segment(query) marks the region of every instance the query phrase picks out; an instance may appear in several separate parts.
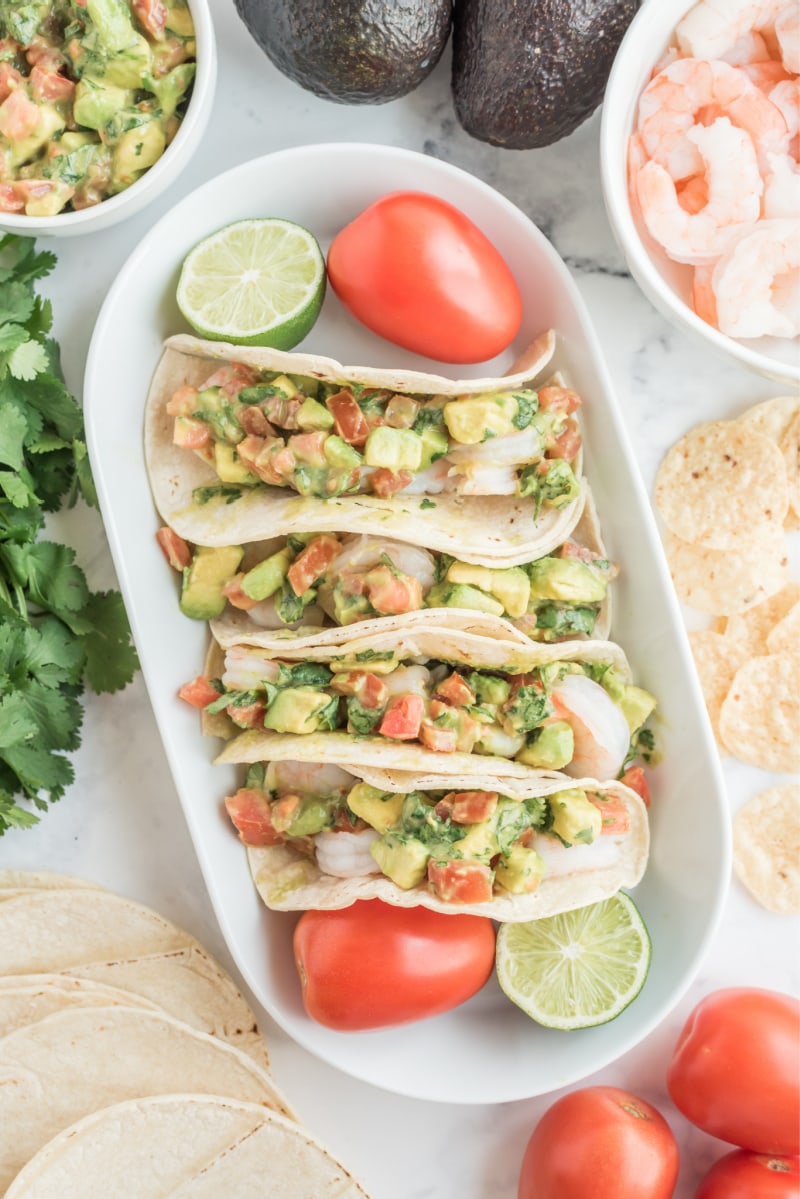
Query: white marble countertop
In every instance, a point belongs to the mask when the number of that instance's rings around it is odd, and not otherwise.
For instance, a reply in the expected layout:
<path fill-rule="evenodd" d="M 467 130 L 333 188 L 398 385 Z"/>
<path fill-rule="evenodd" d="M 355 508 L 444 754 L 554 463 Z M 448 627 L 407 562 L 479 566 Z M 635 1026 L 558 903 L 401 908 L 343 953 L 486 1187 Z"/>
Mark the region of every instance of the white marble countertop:
<path fill-rule="evenodd" d="M 58 266 L 44 287 L 53 300 L 67 381 L 79 395 L 87 346 L 102 298 L 120 267 L 155 219 L 202 181 L 249 158 L 296 144 L 346 140 L 388 143 L 423 151 L 465 168 L 499 189 L 544 231 L 567 263 L 590 309 L 648 487 L 665 448 L 699 419 L 727 417 L 782 390 L 694 343 L 656 314 L 629 276 L 612 237 L 603 209 L 598 162 L 599 113 L 568 139 L 543 151 L 502 151 L 470 139 L 456 123 L 450 97 L 448 55 L 415 94 L 384 106 L 348 107 L 322 102 L 280 76 L 248 36 L 230 0 L 212 0 L 220 55 L 218 99 L 203 147 L 177 184 L 136 219 L 94 237 L 71 239 L 58 244 Z M 0 867 L 55 870 L 82 875 L 146 903 L 192 931 L 222 962 L 231 962 L 210 906 L 141 678 L 116 697 L 87 697 L 82 749 L 75 754 L 76 783 L 33 831 L 8 833 L 0 842 Z M 449 1106 L 401 1098 L 354 1080 L 310 1056 L 261 1013 L 276 1078 L 308 1126 L 349 1165 L 376 1199 L 515 1199 L 519 1165 L 527 1139 L 539 1116 L 559 1094 L 496 1106 Z M 625 1057 L 585 1082 L 624 1086 L 660 1107 L 678 1137 L 683 1163 L 675 1199 L 690 1199 L 702 1174 L 728 1147 L 691 1128 L 670 1103 L 663 1078 L 672 1046 L 690 1007 L 709 991 L 726 985 L 755 985 L 798 993 L 799 962 L 787 947 L 798 942 L 799 921 L 761 910 L 734 881 L 717 936 L 687 994 L 657 1031 Z M 98 515 L 81 507 L 54 518 L 54 531 L 76 547 L 94 588 L 114 586 L 113 570 Z M 766 786 L 784 781 L 729 759 L 723 764 L 731 812 Z"/>

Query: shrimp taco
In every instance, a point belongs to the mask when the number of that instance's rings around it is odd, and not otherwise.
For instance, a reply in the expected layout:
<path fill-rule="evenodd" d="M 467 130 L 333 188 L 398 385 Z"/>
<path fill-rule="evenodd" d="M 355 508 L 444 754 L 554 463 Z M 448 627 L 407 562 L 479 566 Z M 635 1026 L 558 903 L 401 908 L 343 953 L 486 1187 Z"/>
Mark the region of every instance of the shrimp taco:
<path fill-rule="evenodd" d="M 536 381 L 555 350 L 552 332 L 536 340 L 520 369 L 505 377 L 458 380 L 418 372 L 344 366 L 329 358 L 206 342 L 185 335 L 168 339 L 151 387 L 146 418 L 146 460 L 155 501 L 163 520 L 180 537 L 206 547 L 242 544 L 296 532 L 370 534 L 426 546 L 469 563 L 512 566 L 545 554 L 563 543 L 579 519 L 585 500 L 580 429 L 575 413 L 581 398 L 556 382 L 546 386 Z"/>
<path fill-rule="evenodd" d="M 350 764 L 345 768 L 304 756 L 299 760 L 288 755 L 303 751 L 284 743 L 270 760 L 252 765 L 242 788 L 225 800 L 227 811 L 247 848 L 253 878 L 266 905 L 274 909 L 342 908 L 360 899 L 377 898 L 398 906 L 422 906 L 449 913 L 468 911 L 508 922 L 529 920 L 593 903 L 641 880 L 649 852 L 648 817 L 641 798 L 624 784 L 557 778 L 500 779 L 488 773 L 418 774 L 386 771 Z"/>
<path fill-rule="evenodd" d="M 243 546 L 191 546 L 166 525 L 156 535 L 168 561 L 182 576 L 180 608 L 189 617 L 211 621 L 212 634 L 222 646 L 251 645 L 294 656 L 313 656 L 317 649 L 423 621 L 464 628 L 511 640 L 553 642 L 584 637 L 606 638 L 610 625 L 609 584 L 618 571 L 606 556 L 590 491 L 580 520 L 567 541 L 548 554 L 516 566 L 479 566 L 423 546 L 365 534 L 329 533 L 297 533 Z"/>
<path fill-rule="evenodd" d="M 219 665 L 212 658 L 206 674 L 183 687 L 181 697 L 204 708 L 205 731 L 234 737 L 219 755 L 218 762 L 255 763 L 289 755 L 345 766 L 430 773 L 488 773 L 498 778 L 524 780 L 542 772 L 562 771 L 576 778 L 614 779 L 635 755 L 644 724 L 656 706 L 655 698 L 632 682 L 630 669 L 622 650 L 612 642 L 572 641 L 556 647 L 500 640 L 462 629 L 419 625 L 320 650 L 317 660 L 293 661 L 254 647 L 230 646 Z"/>

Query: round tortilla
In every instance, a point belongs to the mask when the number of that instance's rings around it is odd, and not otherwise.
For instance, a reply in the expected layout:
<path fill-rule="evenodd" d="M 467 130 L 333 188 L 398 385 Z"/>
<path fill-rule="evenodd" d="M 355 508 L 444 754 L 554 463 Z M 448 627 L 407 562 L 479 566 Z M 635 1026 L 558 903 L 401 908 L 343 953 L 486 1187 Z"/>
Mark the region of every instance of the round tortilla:
<path fill-rule="evenodd" d="M 22 1170 L 7 1193 L 7 1199 L 130 1199 L 161 1199 L 166 1195 L 192 1199 L 263 1199 L 268 1195 L 288 1199 L 369 1199 L 363 1188 L 318 1140 L 292 1122 L 257 1105 L 222 1098 L 188 1094 L 146 1098 L 114 1105 L 83 1119 L 55 1137 Z"/>
<path fill-rule="evenodd" d="M 218 1039 L 202 1034 L 160 1013 L 119 1007 L 75 1008 L 59 1012 L 0 1039 L 0 1193 L 38 1150 L 75 1121 L 112 1104 L 156 1094 L 190 1093 L 224 1095 L 292 1114 L 268 1074 L 255 1065 L 249 1057 Z"/>
<path fill-rule="evenodd" d="M 404 495 L 383 498 L 375 495 L 344 495 L 327 499 L 298 495 L 285 488 L 257 487 L 244 492 L 233 504 L 218 496 L 199 506 L 192 496 L 195 488 L 220 483 L 214 469 L 195 454 L 176 447 L 172 442 L 173 420 L 165 410 L 169 397 L 183 384 L 201 384 L 208 375 L 210 361 L 240 361 L 258 367 L 323 379 L 357 382 L 389 389 L 455 396 L 489 390 L 509 390 L 532 381 L 551 358 L 556 339 L 549 335 L 524 371 L 497 379 L 452 380 L 413 372 L 342 366 L 330 359 L 208 342 L 182 335 L 168 339 L 151 385 L 145 420 L 145 456 L 155 504 L 162 519 L 181 536 L 194 543 L 213 546 L 252 542 L 297 531 L 379 533 L 448 553 L 470 563 L 514 566 L 546 553 L 562 543 L 579 520 L 585 501 L 585 486 L 578 498 L 562 509 L 545 508 L 536 516 L 533 498 L 513 496 Z M 581 456 L 575 462 L 576 475 L 581 473 Z"/>
<path fill-rule="evenodd" d="M 32 975 L 0 978 L 0 1028 L 3 1036 L 45 1018 L 53 1013 L 75 1007 L 108 1007 L 116 1005 L 158 1011 L 158 1007 L 137 995 L 85 979 L 69 979 L 59 975 Z"/>
<path fill-rule="evenodd" d="M 74 876 L 51 872 L 4 869 L 0 871 L 0 901 L 15 895 L 33 890 L 52 889 L 104 889 L 98 884 Z"/>

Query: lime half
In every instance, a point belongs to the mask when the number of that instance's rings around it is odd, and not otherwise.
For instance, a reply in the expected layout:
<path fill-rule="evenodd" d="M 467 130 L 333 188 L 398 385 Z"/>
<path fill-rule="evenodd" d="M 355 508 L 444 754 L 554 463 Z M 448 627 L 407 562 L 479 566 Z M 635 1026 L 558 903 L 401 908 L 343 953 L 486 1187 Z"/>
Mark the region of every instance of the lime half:
<path fill-rule="evenodd" d="M 572 1030 L 602 1025 L 618 1016 L 642 990 L 650 965 L 651 943 L 644 921 L 630 897 L 621 892 L 593 905 L 530 922 L 501 925 L 497 938 L 496 965 L 499 984 L 507 996 L 537 1022 L 553 1029 Z"/>
<path fill-rule="evenodd" d="M 282 218 L 247 219 L 224 227 L 195 246 L 184 261 L 177 289 L 177 304 L 189 324 L 204 338 L 289 350 L 308 334 L 317 318 L 325 294 L 326 276 L 324 257 L 314 236 L 301 226 Z"/>

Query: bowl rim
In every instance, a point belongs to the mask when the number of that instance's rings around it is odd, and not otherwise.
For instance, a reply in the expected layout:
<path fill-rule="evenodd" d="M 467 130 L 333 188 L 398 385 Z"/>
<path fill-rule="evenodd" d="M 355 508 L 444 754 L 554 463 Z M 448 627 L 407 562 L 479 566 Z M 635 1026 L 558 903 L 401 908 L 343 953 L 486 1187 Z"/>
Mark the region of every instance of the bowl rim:
<path fill-rule="evenodd" d="M 624 34 L 608 78 L 601 115 L 600 142 L 601 183 L 606 211 L 612 230 L 634 278 L 646 295 L 664 314 L 676 319 L 701 340 L 756 371 L 788 383 L 800 383 L 800 344 L 796 366 L 755 350 L 706 323 L 678 296 L 660 272 L 645 245 L 633 219 L 627 183 L 627 143 L 640 94 L 650 70 L 657 60 L 659 47 L 651 53 L 645 51 L 652 43 L 651 27 L 655 18 L 662 17 L 656 28 L 661 30 L 666 9 L 662 0 L 645 0 Z M 698 0 L 680 0 L 671 7 L 669 33 Z M 631 86 L 640 76 L 644 76 L 639 84 Z"/>
<path fill-rule="evenodd" d="M 170 173 L 183 155 L 190 152 L 193 138 L 201 135 L 205 124 L 205 107 L 200 100 L 215 88 L 216 76 L 216 48 L 209 0 L 185 0 L 191 12 L 198 46 L 197 67 L 190 99 L 176 135 L 159 159 L 144 174 L 129 187 L 95 205 L 76 211 L 58 213 L 51 216 L 29 216 L 23 213 L 1 213 L 2 231 L 35 236 L 44 233 L 54 234 L 67 229 L 71 232 L 79 226 L 99 222 L 101 215 L 104 224 L 110 224 L 133 198 L 139 203 L 147 203 L 142 198 L 146 191 L 156 189 L 163 176 Z"/>

